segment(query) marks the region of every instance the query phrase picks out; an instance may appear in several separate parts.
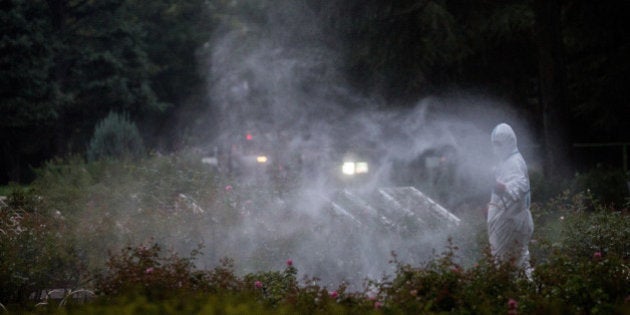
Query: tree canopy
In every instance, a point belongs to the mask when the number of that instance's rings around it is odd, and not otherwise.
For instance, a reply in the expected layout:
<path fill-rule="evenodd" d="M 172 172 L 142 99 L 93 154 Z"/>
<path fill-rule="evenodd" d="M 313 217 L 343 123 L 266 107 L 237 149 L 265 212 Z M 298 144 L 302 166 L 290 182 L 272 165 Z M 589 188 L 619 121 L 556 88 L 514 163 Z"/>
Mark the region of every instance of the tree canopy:
<path fill-rule="evenodd" d="M 196 51 L 210 36 L 211 29 L 207 21 L 205 1 L 138 1 L 114 0 L 92 1 L 64 0 L 31 1 L 11 0 L 2 2 L 2 36 L 0 40 L 2 89 L 0 111 L 0 163 L 6 171 L 0 174 L 0 182 L 29 180 L 28 168 L 56 155 L 84 154 L 96 124 L 112 111 L 129 113 L 131 119 L 138 122 L 147 141 L 155 145 L 156 127 L 167 122 L 170 114 L 187 106 L 187 100 L 191 94 L 199 93 L 204 80 L 197 66 Z"/>
<path fill-rule="evenodd" d="M 630 3 L 620 0 L 594 2 L 574 0 L 511 0 L 507 1 L 405 0 L 392 2 L 371 0 L 329 1 L 299 0 L 310 9 L 330 38 L 321 41 L 339 52 L 343 58 L 340 70 L 356 90 L 366 95 L 382 98 L 395 107 L 429 94 L 458 89 L 478 90 L 507 99 L 538 129 L 546 147 L 562 149 L 548 152 L 549 168 L 566 153 L 571 143 L 594 141 L 629 141 L 630 131 L 625 127 L 630 118 L 630 94 L 624 79 L 629 75 Z M 200 117 L 216 105 L 206 94 L 218 83 L 206 80 L 211 68 L 219 66 L 207 63 L 207 53 L 213 49 L 212 35 L 221 21 L 246 27 L 245 18 L 294 30 L 296 37 L 310 29 L 300 26 L 300 19 L 284 19 L 288 15 L 268 14 L 271 8 L 281 9 L 292 1 L 210 0 L 160 0 L 150 1 L 128 0 L 8 0 L 1 3 L 0 74 L 0 182 L 29 180 L 29 168 L 55 156 L 85 153 L 96 124 L 110 112 L 124 112 L 136 123 L 148 149 L 172 150 L 185 141 L 192 125 L 206 124 L 212 119 Z"/>

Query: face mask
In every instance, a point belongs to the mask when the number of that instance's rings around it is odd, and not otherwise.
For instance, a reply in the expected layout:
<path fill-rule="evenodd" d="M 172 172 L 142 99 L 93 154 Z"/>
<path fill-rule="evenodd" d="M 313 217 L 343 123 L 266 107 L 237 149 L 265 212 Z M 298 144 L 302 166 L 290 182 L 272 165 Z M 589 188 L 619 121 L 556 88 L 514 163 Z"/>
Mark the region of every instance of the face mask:
<path fill-rule="evenodd" d="M 494 155 L 499 158 L 503 158 L 506 153 L 504 144 L 499 142 L 493 142 L 492 148 L 493 150 Z"/>

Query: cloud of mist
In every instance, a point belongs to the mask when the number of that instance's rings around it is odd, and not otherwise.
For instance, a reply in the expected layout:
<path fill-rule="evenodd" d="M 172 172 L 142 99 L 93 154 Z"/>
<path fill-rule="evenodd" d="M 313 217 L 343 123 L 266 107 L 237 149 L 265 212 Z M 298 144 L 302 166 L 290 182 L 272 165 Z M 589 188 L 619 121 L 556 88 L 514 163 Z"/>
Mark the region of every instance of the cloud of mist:
<path fill-rule="evenodd" d="M 436 179 L 416 174 L 427 169 L 420 157 L 429 152 L 446 147 L 454 148 L 452 179 L 447 191 L 431 191 L 431 184 L 419 188 L 463 218 L 476 216 L 466 212 L 479 205 L 489 193 L 493 160 L 490 148 L 490 130 L 500 122 L 512 123 L 521 145 L 532 143 L 525 126 L 506 103 L 483 96 L 464 93 L 427 97 L 404 109 L 390 109 L 379 101 L 354 93 L 346 83 L 340 70 L 340 52 L 334 49 L 334 34 L 326 34 L 314 14 L 303 1 L 280 1 L 252 18 L 251 14 L 236 15 L 218 28 L 211 41 L 209 78 L 211 103 L 216 107 L 219 134 L 215 141 L 227 146 L 239 135 L 248 132 L 269 135 L 279 159 L 300 156 L 304 169 L 293 184 L 295 193 L 281 197 L 264 195 L 258 196 L 252 189 L 250 198 L 238 206 L 247 215 L 220 240 L 208 245 L 217 255 L 231 257 L 247 272 L 278 266 L 287 258 L 292 258 L 301 274 L 319 277 L 328 282 L 348 280 L 356 284 L 366 277 L 378 278 L 392 270 L 390 252 L 395 251 L 402 262 L 420 264 L 446 248 L 448 236 L 458 233 L 473 233 L 470 222 L 463 222 L 458 228 L 430 229 L 406 232 L 390 228 L 377 215 L 373 218 L 367 213 L 359 217 L 343 213 L 343 207 L 335 208 L 335 201 L 344 187 L 335 185 L 329 178 L 340 166 L 340 160 L 346 152 L 371 155 L 372 177 L 363 184 L 364 191 L 409 184 L 413 179 L 431 181 Z"/>

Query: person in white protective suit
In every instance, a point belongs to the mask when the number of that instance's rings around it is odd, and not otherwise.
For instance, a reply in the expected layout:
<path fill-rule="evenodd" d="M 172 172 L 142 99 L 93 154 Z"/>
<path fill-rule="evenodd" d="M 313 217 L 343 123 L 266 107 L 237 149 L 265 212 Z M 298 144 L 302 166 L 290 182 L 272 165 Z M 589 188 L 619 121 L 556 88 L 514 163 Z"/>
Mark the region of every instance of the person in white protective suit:
<path fill-rule="evenodd" d="M 529 262 L 530 258 L 528 244 L 532 235 L 534 226 L 530 210 L 530 186 L 526 162 L 518 150 L 516 136 L 509 124 L 501 123 L 495 127 L 491 134 L 492 148 L 499 162 L 494 171 L 496 181 L 488 207 L 487 225 L 492 255 L 499 262 L 512 261 L 518 266 L 524 270 L 528 278 L 531 278 L 532 269 Z"/>

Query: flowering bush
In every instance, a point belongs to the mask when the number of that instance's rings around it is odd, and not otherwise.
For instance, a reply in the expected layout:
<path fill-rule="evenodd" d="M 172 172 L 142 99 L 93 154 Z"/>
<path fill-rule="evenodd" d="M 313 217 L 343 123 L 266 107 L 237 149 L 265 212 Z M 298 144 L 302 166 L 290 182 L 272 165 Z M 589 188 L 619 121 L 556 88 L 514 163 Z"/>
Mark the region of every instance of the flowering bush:
<path fill-rule="evenodd" d="M 0 212 L 0 302 L 11 312 L 17 308 L 21 314 L 28 311 L 30 293 L 46 288 L 84 286 L 99 294 L 93 302 L 48 311 L 64 313 L 139 314 L 221 313 L 378 314 L 438 313 L 483 314 L 587 314 L 630 313 L 630 248 L 630 219 L 626 209 L 605 207 L 587 193 L 573 193 L 566 191 L 545 203 L 538 202 L 531 207 L 537 227 L 530 248 L 535 269 L 531 281 L 510 263 L 495 264 L 487 248 L 484 222 L 476 222 L 463 226 L 443 253 L 428 262 L 417 265 L 403 264 L 393 255 L 394 273 L 381 279 L 368 279 L 362 290 L 349 290 L 350 284 L 343 282 L 337 287 L 322 285 L 317 277 L 297 280 L 298 268 L 306 264 L 295 256 L 287 260 L 295 234 L 263 240 L 270 245 L 256 251 L 253 259 L 257 272 L 244 273 L 235 266 L 238 261 L 224 257 L 219 266 L 210 269 L 198 263 L 199 256 L 213 262 L 235 250 L 221 242 L 237 222 L 247 221 L 252 231 L 259 228 L 276 231 L 272 220 L 256 222 L 267 215 L 255 208 L 260 205 L 247 201 L 246 188 L 206 170 L 195 155 L 185 156 L 155 156 L 141 163 L 103 161 L 88 163 L 78 160 L 52 162 L 39 172 L 39 178 L 27 189 L 15 189 Z M 200 253 L 199 239 L 204 239 L 207 253 Z M 85 266 L 93 271 L 91 278 L 86 277 Z M 178 256 L 183 252 L 191 252 L 189 257 Z M 248 187 L 248 192 L 263 194 Z M 331 241 L 349 241 L 331 237 Z M 278 209 L 287 216 L 287 209 Z M 166 252 L 163 248 L 178 249 Z"/>
<path fill-rule="evenodd" d="M 72 246 L 65 246 L 63 235 L 67 229 L 63 221 L 40 210 L 38 199 L 33 197 L 26 189 L 15 186 L 9 195 L 6 206 L 0 206 L 0 292 L 1 302 L 8 303 L 25 303 L 30 299 L 39 299 L 38 293 L 52 285 L 63 287 L 76 285 L 83 269 Z"/>
<path fill-rule="evenodd" d="M 214 231 L 219 222 L 226 223 L 236 219 L 236 215 L 217 195 L 218 187 L 213 174 L 205 168 L 199 157 L 191 154 L 176 156 L 154 156 L 141 162 L 105 160 L 89 163 L 75 157 L 65 161 L 52 161 L 38 172 L 38 178 L 31 184 L 31 194 L 40 196 L 39 206 L 42 212 L 56 214 L 63 219 L 68 227 L 64 239 L 82 250 L 81 256 L 90 269 L 103 267 L 108 250 L 118 251 L 125 243 L 141 243 L 152 238 L 157 242 L 188 252 L 196 248 L 200 241 L 199 233 L 206 230 Z M 209 214 L 206 209 L 214 209 Z"/>
<path fill-rule="evenodd" d="M 187 258 L 181 258 L 175 253 L 165 256 L 161 255 L 161 248 L 157 243 L 150 246 L 125 247 L 120 254 L 111 255 L 107 263 L 105 272 L 95 275 L 95 283 L 96 293 L 108 296 L 114 296 L 128 294 L 140 294 L 150 300 L 161 300 L 173 295 L 184 292 L 193 292 L 205 289 L 206 285 L 205 273 L 195 270 L 192 261 L 199 252 L 195 251 Z"/>

